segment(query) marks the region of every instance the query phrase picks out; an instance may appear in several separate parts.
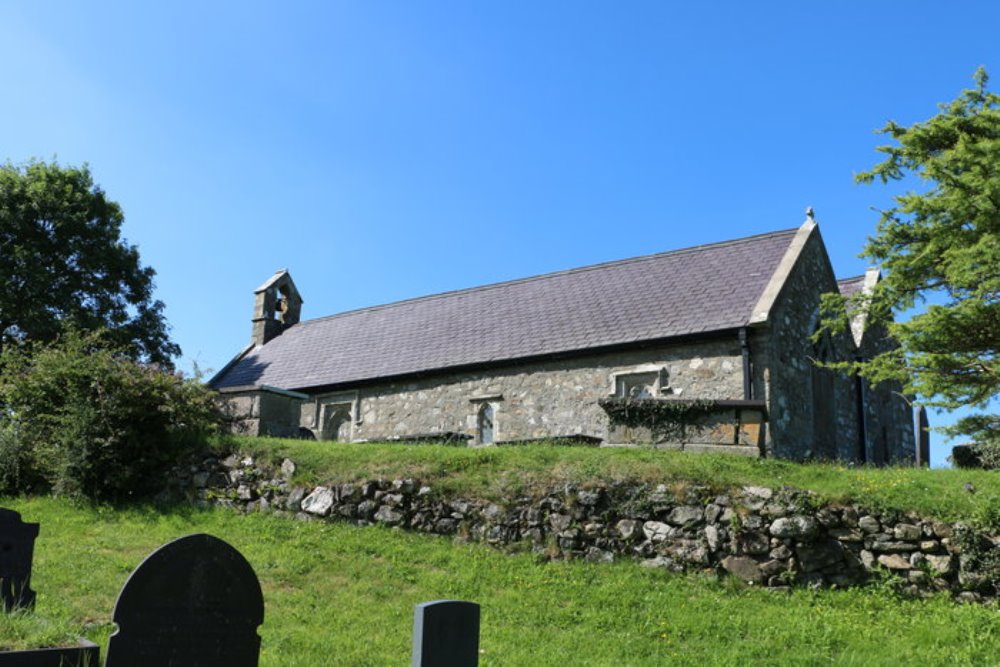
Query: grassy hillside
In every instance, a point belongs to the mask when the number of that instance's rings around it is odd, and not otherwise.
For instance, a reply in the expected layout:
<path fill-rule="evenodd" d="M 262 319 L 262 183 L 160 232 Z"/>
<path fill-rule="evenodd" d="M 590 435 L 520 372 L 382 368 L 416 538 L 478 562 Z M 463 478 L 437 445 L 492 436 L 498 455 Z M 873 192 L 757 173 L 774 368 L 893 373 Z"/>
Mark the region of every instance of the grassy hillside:
<path fill-rule="evenodd" d="M 265 597 L 262 665 L 408 665 L 413 604 L 440 598 L 470 599 L 482 605 L 482 665 L 777 665 L 800 664 L 873 665 L 984 665 L 996 660 L 1000 631 L 996 609 L 956 604 L 943 597 L 922 601 L 900 600 L 884 586 L 858 590 L 775 593 L 709 577 L 672 575 L 631 564 L 540 563 L 530 555 L 506 555 L 478 545 L 456 545 L 445 539 L 376 528 L 283 520 L 261 515 L 239 515 L 223 510 L 91 507 L 49 498 L 0 498 L 0 503 L 43 525 L 36 547 L 33 587 L 39 593 L 35 613 L 0 617 L 0 647 L 47 644 L 83 635 L 105 647 L 114 600 L 130 571 L 154 548 L 185 533 L 208 532 L 228 541 L 244 553 L 261 579 Z M 453 451 L 443 461 L 466 461 L 477 476 L 488 476 L 487 466 L 505 474 L 506 451 L 488 465 L 482 453 Z M 545 450 L 516 452 L 542 464 Z M 598 452 L 580 452 L 581 473 Z M 727 467 L 699 458 L 695 465 Z M 649 462 L 613 455 L 612 461 Z M 404 466 L 441 465 L 410 460 Z M 764 467 L 771 476 L 780 469 Z"/>
<path fill-rule="evenodd" d="M 304 484 L 350 481 L 378 477 L 414 477 L 442 491 L 473 495 L 498 500 L 569 482 L 585 485 L 612 480 L 635 480 L 653 483 L 692 482 L 721 488 L 757 484 L 777 488 L 787 485 L 814 491 L 830 501 L 855 501 L 874 508 L 894 508 L 948 521 L 977 519 L 1000 522 L 1000 473 L 994 471 L 906 468 L 847 467 L 834 464 L 803 464 L 771 459 L 752 459 L 727 455 L 693 455 L 681 452 L 644 449 L 606 449 L 540 445 L 475 449 L 437 445 L 349 444 L 256 438 L 238 438 L 219 443 L 220 450 L 231 448 L 278 463 L 286 456 L 298 464 L 297 482 Z"/>

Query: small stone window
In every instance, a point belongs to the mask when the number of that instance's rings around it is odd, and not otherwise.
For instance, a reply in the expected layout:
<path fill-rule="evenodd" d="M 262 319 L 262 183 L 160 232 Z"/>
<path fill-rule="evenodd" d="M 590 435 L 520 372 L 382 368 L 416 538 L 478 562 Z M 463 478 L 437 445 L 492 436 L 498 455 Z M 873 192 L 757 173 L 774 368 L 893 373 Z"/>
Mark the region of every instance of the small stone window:
<path fill-rule="evenodd" d="M 673 393 L 669 383 L 669 376 L 666 368 L 654 366 L 642 366 L 626 372 L 612 374 L 611 395 L 620 398 L 654 398 L 663 394 L 669 394 Z"/>
<path fill-rule="evenodd" d="M 494 441 L 494 409 L 491 403 L 485 402 L 479 407 L 477 418 L 477 437 L 479 444 L 492 444 Z"/>

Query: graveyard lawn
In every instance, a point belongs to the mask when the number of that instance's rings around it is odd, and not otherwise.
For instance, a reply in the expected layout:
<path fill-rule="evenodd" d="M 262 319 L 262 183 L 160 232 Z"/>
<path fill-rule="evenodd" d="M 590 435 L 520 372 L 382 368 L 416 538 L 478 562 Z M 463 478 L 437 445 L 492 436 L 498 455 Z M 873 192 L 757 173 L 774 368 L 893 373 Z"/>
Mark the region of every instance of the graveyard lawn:
<path fill-rule="evenodd" d="M 887 584 L 862 589 L 777 593 L 707 576 L 680 576 L 627 563 L 608 565 L 539 561 L 529 554 L 504 554 L 479 545 L 454 544 L 451 540 L 378 528 L 286 520 L 258 514 L 242 515 L 221 509 L 135 507 L 114 509 L 49 498 L 0 498 L 0 505 L 20 512 L 25 521 L 40 522 L 32 580 L 37 596 L 35 612 L 0 616 L 0 648 L 19 648 L 72 643 L 81 635 L 106 648 L 115 598 L 131 571 L 156 547 L 188 533 L 206 532 L 223 539 L 241 551 L 260 578 L 265 600 L 261 665 L 408 665 L 414 604 L 435 599 L 465 599 L 482 604 L 481 665 L 644 665 L 927 664 L 970 665 L 991 664 L 1000 645 L 1000 619 L 996 608 L 957 604 L 943 596 L 921 601 L 898 598 Z"/>

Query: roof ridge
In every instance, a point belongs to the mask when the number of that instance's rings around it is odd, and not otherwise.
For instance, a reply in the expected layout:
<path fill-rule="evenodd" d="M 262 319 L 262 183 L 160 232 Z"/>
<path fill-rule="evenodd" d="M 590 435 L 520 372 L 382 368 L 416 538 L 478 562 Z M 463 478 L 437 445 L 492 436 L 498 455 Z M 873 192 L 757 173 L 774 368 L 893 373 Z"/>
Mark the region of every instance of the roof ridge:
<path fill-rule="evenodd" d="M 381 304 L 372 305 L 301 321 L 295 326 L 299 327 L 340 317 L 379 310 L 411 303 L 434 300 L 459 294 L 472 293 L 551 278 L 559 276 L 580 273 L 611 267 L 652 260 L 671 255 L 678 255 L 744 243 L 751 241 L 795 233 L 799 228 L 789 228 L 754 235 L 643 255 L 540 274 L 482 285 L 445 291 L 428 295 L 424 295 Z"/>
<path fill-rule="evenodd" d="M 859 275 L 841 278 L 836 278 L 837 283 L 842 283 L 856 281 L 865 279 L 866 274 L 859 274 Z"/>

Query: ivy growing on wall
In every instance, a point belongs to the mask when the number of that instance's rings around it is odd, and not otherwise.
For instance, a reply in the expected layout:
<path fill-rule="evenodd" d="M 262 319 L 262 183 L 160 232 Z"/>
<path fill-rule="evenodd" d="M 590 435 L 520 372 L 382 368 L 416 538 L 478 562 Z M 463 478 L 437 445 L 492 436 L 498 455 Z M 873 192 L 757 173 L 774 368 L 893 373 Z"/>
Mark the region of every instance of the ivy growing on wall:
<path fill-rule="evenodd" d="M 652 398 L 624 398 L 617 397 L 600 399 L 598 403 L 609 416 L 612 425 L 633 428 L 648 428 L 654 442 L 669 440 L 682 441 L 688 433 L 688 427 L 699 428 L 702 420 L 721 411 L 716 401 L 705 399 L 675 399 L 667 400 Z"/>

